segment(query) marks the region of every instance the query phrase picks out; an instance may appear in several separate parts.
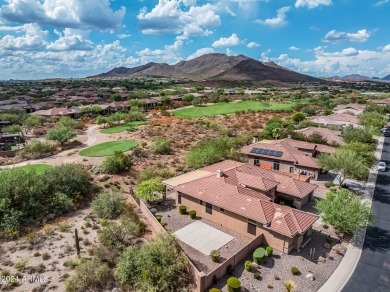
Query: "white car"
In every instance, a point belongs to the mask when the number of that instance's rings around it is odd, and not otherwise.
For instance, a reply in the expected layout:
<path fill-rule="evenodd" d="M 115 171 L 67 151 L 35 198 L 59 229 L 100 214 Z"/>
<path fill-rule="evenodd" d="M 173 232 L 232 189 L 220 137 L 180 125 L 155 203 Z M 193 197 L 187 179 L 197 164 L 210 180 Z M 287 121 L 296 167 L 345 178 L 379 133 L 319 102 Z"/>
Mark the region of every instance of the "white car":
<path fill-rule="evenodd" d="M 382 161 L 378 163 L 376 167 L 378 171 L 386 171 L 387 166 L 385 162 Z"/>

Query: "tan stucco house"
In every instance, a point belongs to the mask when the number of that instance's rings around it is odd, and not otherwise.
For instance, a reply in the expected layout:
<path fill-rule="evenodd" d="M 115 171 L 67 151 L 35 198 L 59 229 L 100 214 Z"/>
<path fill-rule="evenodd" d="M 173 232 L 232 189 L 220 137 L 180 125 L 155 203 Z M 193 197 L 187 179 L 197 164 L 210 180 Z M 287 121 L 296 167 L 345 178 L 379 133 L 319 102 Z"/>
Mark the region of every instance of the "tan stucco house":
<path fill-rule="evenodd" d="M 316 186 L 270 170 L 265 170 L 255 166 L 228 160 L 173 178 L 163 181 L 168 194 L 175 197 L 176 205 L 185 205 L 188 210 L 196 210 L 198 216 L 214 222 L 239 233 L 249 238 L 254 238 L 262 234 L 267 244 L 278 250 L 287 253 L 294 249 L 298 249 L 311 238 L 313 224 L 319 217 L 275 202 L 281 196 L 295 197 L 297 202 L 304 200 L 309 200 Z"/>

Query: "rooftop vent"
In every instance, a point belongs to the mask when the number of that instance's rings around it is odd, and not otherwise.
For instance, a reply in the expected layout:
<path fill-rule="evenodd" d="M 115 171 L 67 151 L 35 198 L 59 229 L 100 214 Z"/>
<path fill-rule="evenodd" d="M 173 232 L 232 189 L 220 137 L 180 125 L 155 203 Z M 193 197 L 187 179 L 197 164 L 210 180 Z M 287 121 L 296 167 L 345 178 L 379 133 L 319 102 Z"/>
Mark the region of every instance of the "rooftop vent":
<path fill-rule="evenodd" d="M 222 169 L 218 169 L 217 172 L 217 177 L 219 178 L 223 177 L 224 173 Z"/>

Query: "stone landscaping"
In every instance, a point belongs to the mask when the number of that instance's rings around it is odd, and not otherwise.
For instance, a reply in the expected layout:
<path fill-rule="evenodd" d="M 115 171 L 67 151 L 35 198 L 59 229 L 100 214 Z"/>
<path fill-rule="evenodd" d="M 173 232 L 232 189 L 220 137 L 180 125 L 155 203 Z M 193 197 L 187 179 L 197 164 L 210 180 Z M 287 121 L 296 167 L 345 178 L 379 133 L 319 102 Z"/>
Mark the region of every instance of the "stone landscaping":
<path fill-rule="evenodd" d="M 289 255 L 283 254 L 275 250 L 272 257 L 267 257 L 265 261 L 259 265 L 255 264 L 251 254 L 234 269 L 233 276 L 238 278 L 241 282 L 244 291 L 284 291 L 286 290 L 283 284 L 286 280 L 291 280 L 295 282 L 296 286 L 295 292 L 308 292 L 317 291 L 330 276 L 337 267 L 342 259 L 348 243 L 340 242 L 336 239 L 329 239 L 329 237 L 318 230 L 313 232 L 312 239 L 301 251 L 292 251 Z M 220 279 L 216 287 L 224 291 L 228 291 L 226 286 L 227 280 L 232 275 L 226 275 L 224 278 Z M 244 267 L 246 261 L 254 262 L 250 272 L 246 271 Z M 291 270 L 295 266 L 299 271 L 297 275 L 293 275 Z M 310 260 L 310 253 L 315 247 L 315 251 L 313 261 Z M 260 277 L 258 280 L 254 278 L 256 272 L 260 273 Z"/>

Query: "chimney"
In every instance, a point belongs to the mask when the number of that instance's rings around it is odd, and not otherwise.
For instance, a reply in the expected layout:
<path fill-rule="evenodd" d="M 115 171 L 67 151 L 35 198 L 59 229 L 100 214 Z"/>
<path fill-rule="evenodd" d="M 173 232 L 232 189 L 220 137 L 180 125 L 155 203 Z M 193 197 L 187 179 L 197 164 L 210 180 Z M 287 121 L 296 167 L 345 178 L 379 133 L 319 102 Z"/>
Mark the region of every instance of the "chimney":
<path fill-rule="evenodd" d="M 218 169 L 217 172 L 217 178 L 219 178 L 223 177 L 224 173 L 222 169 Z"/>

